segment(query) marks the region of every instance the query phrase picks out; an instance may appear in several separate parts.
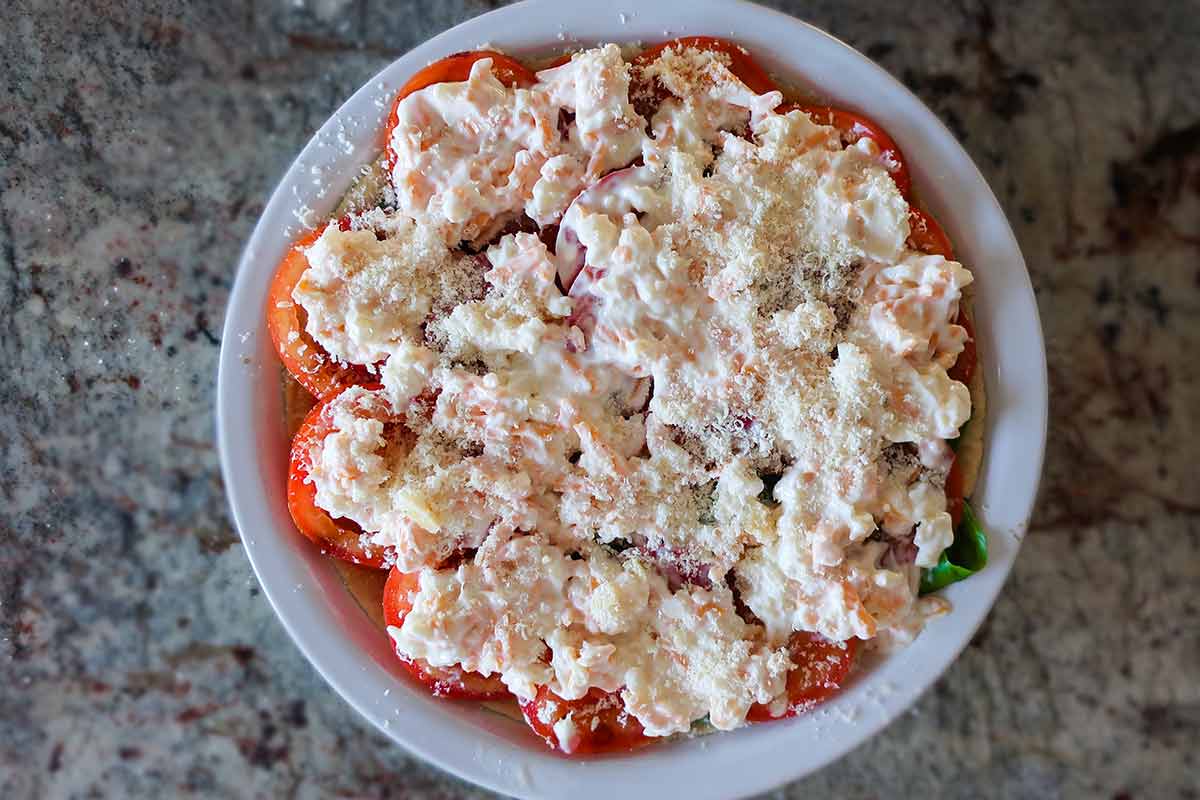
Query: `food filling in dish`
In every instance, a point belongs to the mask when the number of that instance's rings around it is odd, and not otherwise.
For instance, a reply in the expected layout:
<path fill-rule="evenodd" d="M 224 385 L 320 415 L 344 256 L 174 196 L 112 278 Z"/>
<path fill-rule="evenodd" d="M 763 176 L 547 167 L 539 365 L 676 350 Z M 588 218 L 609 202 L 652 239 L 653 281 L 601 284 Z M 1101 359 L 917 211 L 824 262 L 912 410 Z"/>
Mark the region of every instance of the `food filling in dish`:
<path fill-rule="evenodd" d="M 723 40 L 694 37 L 631 53 L 612 44 L 562 57 L 537 73 L 499 52 L 458 53 L 415 76 L 398 97 L 385 136 L 382 201 L 340 217 L 297 244 L 279 268 L 270 303 L 271 330 L 286 368 L 318 401 L 294 439 L 288 498 L 299 529 L 337 557 L 390 571 L 382 602 L 392 643 L 415 676 L 439 695 L 484 699 L 515 697 L 531 727 L 555 748 L 574 753 L 627 749 L 706 724 L 721 731 L 801 712 L 836 693 L 863 652 L 906 644 L 947 604 L 929 593 L 982 567 L 985 541 L 967 504 L 979 443 L 959 436 L 981 396 L 964 290 L 973 281 L 935 222 L 915 206 L 901 150 L 873 121 L 841 110 L 789 102 L 744 50 Z"/>

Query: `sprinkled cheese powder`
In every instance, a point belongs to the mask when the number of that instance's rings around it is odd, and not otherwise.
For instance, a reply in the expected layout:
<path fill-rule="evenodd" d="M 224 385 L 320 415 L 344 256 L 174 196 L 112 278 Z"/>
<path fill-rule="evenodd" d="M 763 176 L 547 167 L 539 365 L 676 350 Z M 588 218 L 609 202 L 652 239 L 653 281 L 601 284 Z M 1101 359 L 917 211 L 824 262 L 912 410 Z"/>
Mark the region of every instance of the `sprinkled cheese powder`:
<path fill-rule="evenodd" d="M 612 45 L 577 54 L 527 88 L 506 88 L 480 59 L 466 82 L 433 85 L 402 100 L 393 137 L 395 207 L 331 225 L 307 252 L 310 265 L 293 295 L 308 314 L 308 332 L 334 356 L 375 370 L 381 386 L 349 389 L 330 402 L 333 432 L 314 448 L 311 470 L 318 506 L 358 523 L 403 571 L 421 573 L 404 625 L 388 629 L 403 656 L 500 677 L 518 698 L 532 699 L 541 685 L 570 701 L 596 688 L 613 693 L 651 737 L 685 732 L 701 717 L 720 730 L 743 724 L 752 705 L 785 706 L 789 636 L 810 630 L 840 642 L 856 636 L 886 647 L 915 637 L 927 616 L 915 593 L 920 566 L 933 564 L 953 537 L 945 499 L 946 443 L 970 415 L 970 393 L 946 375 L 967 336 L 953 321 L 970 274 L 960 264 L 907 250 L 908 207 L 869 141 L 843 148 L 837 133 L 798 111 L 778 114 L 779 92 L 757 95 L 734 76 L 722 54 L 668 48 L 653 64 L 631 69 Z M 563 748 L 573 748 L 581 732 L 567 715 L 552 726 Z M 672 92 L 646 119 L 640 113 L 650 81 Z M 502 229 L 519 221 L 558 228 L 557 239 Z"/>

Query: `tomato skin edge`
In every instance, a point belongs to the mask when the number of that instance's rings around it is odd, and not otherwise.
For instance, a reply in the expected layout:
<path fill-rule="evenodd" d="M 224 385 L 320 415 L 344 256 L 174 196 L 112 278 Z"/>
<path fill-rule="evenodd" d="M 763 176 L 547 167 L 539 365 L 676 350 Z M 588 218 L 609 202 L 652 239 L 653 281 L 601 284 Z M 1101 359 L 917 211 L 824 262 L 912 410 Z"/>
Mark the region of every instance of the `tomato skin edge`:
<path fill-rule="evenodd" d="M 930 214 L 919 208 L 910 204 L 909 213 L 909 220 L 910 232 L 907 243 L 910 248 L 929 255 L 940 255 L 949 260 L 955 260 L 954 252 L 952 244 L 948 236 L 938 222 Z"/>
<path fill-rule="evenodd" d="M 779 87 L 746 49 L 732 41 L 718 37 L 704 36 L 688 36 L 670 40 L 649 46 L 636 55 L 631 62 L 635 65 L 643 66 L 652 62 L 665 50 L 672 47 L 693 48 L 705 51 L 724 53 L 730 57 L 730 71 L 758 95 L 773 91 L 779 91 Z"/>
<path fill-rule="evenodd" d="M 940 255 L 949 260 L 954 260 L 955 256 L 952 243 L 942 227 L 931 215 L 919 208 L 910 205 L 909 217 L 910 231 L 908 242 L 909 247 L 920 252 L 933 255 Z M 947 372 L 953 380 L 969 385 L 977 365 L 977 354 L 974 325 L 961 306 L 953 323 L 966 329 L 967 337 L 955 363 Z"/>
<path fill-rule="evenodd" d="M 848 145 L 862 138 L 871 138 L 880 149 L 882 155 L 886 155 L 896 166 L 886 166 L 902 197 L 910 201 L 912 193 L 912 180 L 903 153 L 891 135 L 879 124 L 867 116 L 836 107 L 788 102 L 777 107 L 776 113 L 785 114 L 796 109 L 807 113 L 815 124 L 830 126 L 838 130 Z"/>
<path fill-rule="evenodd" d="M 306 331 L 304 310 L 292 297 L 293 290 L 309 266 L 304 250 L 317 240 L 329 226 L 325 225 L 303 235 L 294 242 L 277 265 L 267 292 L 265 319 L 268 332 L 279 360 L 289 374 L 315 398 L 322 400 L 334 395 L 350 385 L 365 383 L 371 378 L 363 365 L 339 363 Z M 344 218 L 336 223 L 344 230 L 349 228 L 349 218 Z"/>
<path fill-rule="evenodd" d="M 779 716 L 772 715 L 768 707 L 761 704 L 752 705 L 746 720 L 756 723 L 768 722 L 797 716 L 829 700 L 839 693 L 857 657 L 860 641 L 852 638 L 840 643 L 828 640 L 818 634 L 805 631 L 793 632 L 788 644 L 789 654 L 795 663 L 787 678 L 788 705 Z"/>
<path fill-rule="evenodd" d="M 327 554 L 344 561 L 376 569 L 386 569 L 385 556 L 382 547 L 369 553 L 360 545 L 361 527 L 349 520 L 338 520 L 316 505 L 316 488 L 310 479 L 312 447 L 332 431 L 328 410 L 331 402 L 336 396 L 350 387 L 343 387 L 338 393 L 330 396 L 311 409 L 294 436 L 290 453 L 287 486 L 287 499 L 289 512 L 299 532 L 317 545 Z"/>
<path fill-rule="evenodd" d="M 474 63 L 485 58 L 491 58 L 493 71 L 497 78 L 507 86 L 531 86 L 536 80 L 535 74 L 518 61 L 502 53 L 486 50 L 457 52 L 432 63 L 415 73 L 401 88 L 392 102 L 387 122 L 383 131 L 381 145 L 384 151 L 384 167 L 390 175 L 395 165 L 395 155 L 390 146 L 392 134 L 399 122 L 399 103 L 413 93 L 438 83 L 467 81 L 471 67 Z"/>
<path fill-rule="evenodd" d="M 551 750 L 571 756 L 592 755 L 633 751 L 656 741 L 656 737 L 647 736 L 639 722 L 624 710 L 618 693 L 592 688 L 582 698 L 567 701 L 555 694 L 546 686 L 540 686 L 534 698 L 518 701 L 522 714 L 533 733 L 543 740 Z M 559 741 L 553 725 L 568 715 L 577 720 L 577 731 L 580 735 L 579 741 L 569 749 Z"/>
<path fill-rule="evenodd" d="M 456 667 L 450 668 L 434 667 L 420 659 L 411 659 L 396 653 L 397 658 L 412 677 L 430 691 L 433 696 L 445 699 L 485 701 L 502 699 L 509 696 L 509 691 L 497 676 L 484 676 L 477 673 L 469 673 Z M 411 607 L 410 593 L 419 589 L 419 573 L 406 573 L 393 566 L 384 587 L 382 602 L 385 625 L 392 627 L 401 627 Z"/>
<path fill-rule="evenodd" d="M 947 511 L 951 516 L 953 529 L 957 529 L 963 518 L 964 490 L 964 478 L 960 459 L 954 455 L 950 471 L 946 479 L 945 490 L 947 505 Z"/>
<path fill-rule="evenodd" d="M 954 365 L 948 370 L 948 374 L 951 379 L 969 386 L 971 382 L 978 365 L 978 358 L 974 326 L 967 314 L 960 308 L 954 323 L 966 329 L 967 337 Z"/>

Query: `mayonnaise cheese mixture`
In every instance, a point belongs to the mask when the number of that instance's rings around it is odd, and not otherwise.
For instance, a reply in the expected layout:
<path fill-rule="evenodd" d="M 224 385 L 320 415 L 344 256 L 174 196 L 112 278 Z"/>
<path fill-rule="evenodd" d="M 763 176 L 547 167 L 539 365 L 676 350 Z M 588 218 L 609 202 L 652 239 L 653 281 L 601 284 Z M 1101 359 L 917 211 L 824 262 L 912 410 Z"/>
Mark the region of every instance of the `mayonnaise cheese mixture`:
<path fill-rule="evenodd" d="M 351 387 L 334 400 L 334 431 L 314 450 L 311 474 L 319 507 L 360 524 L 368 541 L 421 580 L 404 625 L 388 629 L 401 655 L 500 677 L 518 698 L 530 699 L 542 684 L 569 701 L 595 687 L 618 693 L 625 709 L 654 737 L 686 731 L 703 716 L 719 730 L 741 726 L 752 704 L 783 701 L 792 631 L 814 631 L 838 642 L 857 637 L 887 648 L 915 637 L 930 611 L 916 591 L 920 567 L 933 565 L 954 536 L 944 494 L 948 446 L 971 413 L 969 389 L 947 376 L 967 336 L 953 321 L 970 274 L 961 264 L 907 249 L 908 207 L 869 138 L 850 146 L 798 109 L 782 114 L 779 92 L 756 95 L 734 76 L 720 53 L 667 49 L 652 65 L 632 68 L 613 44 L 577 54 L 566 64 L 542 71 L 530 88 L 506 88 L 481 59 L 466 82 L 433 85 L 402 100 L 392 141 L 394 206 L 354 216 L 347 231 L 332 224 L 307 251 L 310 267 L 295 289 L 311 335 L 335 357 L 376 370 L 379 388 Z M 629 90 L 634 69 L 671 92 L 648 120 L 639 115 Z"/>

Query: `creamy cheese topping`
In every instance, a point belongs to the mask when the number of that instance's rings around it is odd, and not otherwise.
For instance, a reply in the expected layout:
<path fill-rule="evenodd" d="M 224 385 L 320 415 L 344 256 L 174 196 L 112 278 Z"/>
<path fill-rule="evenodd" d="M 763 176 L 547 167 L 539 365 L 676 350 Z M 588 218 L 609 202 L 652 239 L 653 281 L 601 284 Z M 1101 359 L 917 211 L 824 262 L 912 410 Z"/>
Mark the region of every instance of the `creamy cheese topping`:
<path fill-rule="evenodd" d="M 507 89 L 491 71 L 491 58 L 475 62 L 466 83 L 440 83 L 409 95 L 397 105 L 397 120 L 389 145 L 396 158 L 392 176 L 400 212 L 440 226 L 448 243 L 485 239 L 505 221 L 523 212 L 540 224 L 554 223 L 584 184 L 640 155 L 645 122 L 633 109 L 628 100 L 629 69 L 615 44 L 575 55 L 569 63 L 539 73 L 539 83 L 531 89 Z M 563 136 L 559 119 L 568 114 L 574 119 Z"/>
<path fill-rule="evenodd" d="M 353 219 L 348 231 L 332 225 L 307 252 L 311 266 L 293 294 L 308 314 L 308 330 L 332 355 L 378 369 L 381 388 L 352 388 L 332 401 L 333 431 L 314 449 L 311 473 L 320 507 L 354 521 L 421 581 L 403 627 L 389 629 L 399 653 L 499 677 L 520 698 L 530 699 L 543 684 L 568 701 L 597 688 L 614 693 L 651 736 L 680 732 L 705 715 L 717 729 L 738 726 L 754 703 L 778 705 L 785 697 L 790 635 L 813 630 L 833 640 L 907 641 L 927 616 L 915 593 L 919 567 L 934 564 L 953 536 L 945 499 L 946 445 L 970 414 L 970 393 L 947 375 L 967 336 L 953 321 L 970 274 L 958 263 L 908 250 L 908 208 L 869 140 L 849 147 L 802 112 L 776 113 L 782 96 L 749 91 L 718 54 L 670 50 L 635 74 L 612 45 L 580 53 L 527 88 L 505 88 L 481 59 L 466 82 L 433 85 L 402 100 L 394 137 L 396 210 Z M 656 81 L 672 93 L 647 121 L 630 104 L 631 81 Z M 560 224 L 553 250 L 529 232 L 487 240 L 522 213 L 540 225 Z M 580 736 L 569 716 L 554 728 L 566 748 Z M 480 260 L 452 250 L 462 240 L 488 244 Z"/>

